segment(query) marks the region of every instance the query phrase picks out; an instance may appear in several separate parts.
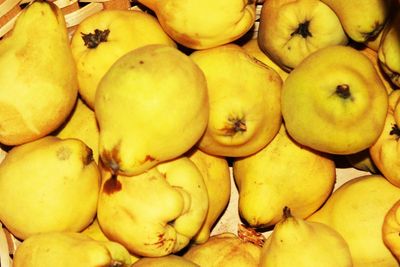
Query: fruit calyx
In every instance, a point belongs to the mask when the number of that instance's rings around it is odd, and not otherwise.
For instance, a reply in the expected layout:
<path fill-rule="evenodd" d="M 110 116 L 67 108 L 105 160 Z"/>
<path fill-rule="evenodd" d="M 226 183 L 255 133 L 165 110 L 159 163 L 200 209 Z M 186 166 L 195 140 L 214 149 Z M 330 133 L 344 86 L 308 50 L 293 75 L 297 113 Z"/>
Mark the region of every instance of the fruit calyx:
<path fill-rule="evenodd" d="M 339 84 L 341 85 L 337 85 L 335 92 L 338 96 L 344 99 L 347 99 L 351 97 L 351 94 L 349 85 L 345 84 Z"/>
<path fill-rule="evenodd" d="M 392 127 L 391 131 L 388 133 L 391 135 L 396 135 L 396 139 L 399 139 L 400 137 L 400 129 L 397 124 L 394 124 Z"/>
<path fill-rule="evenodd" d="M 293 32 L 292 31 L 291 36 L 297 35 L 298 34 L 302 36 L 303 38 L 312 37 L 312 35 L 310 31 L 309 30 L 309 25 L 310 21 L 306 21 L 299 24 L 297 29 Z"/>
<path fill-rule="evenodd" d="M 232 136 L 239 132 L 245 132 L 247 129 L 246 123 L 244 118 L 233 117 L 229 117 L 227 122 L 224 128 L 222 128 L 222 132 L 223 131 L 225 136 Z"/>
<path fill-rule="evenodd" d="M 87 33 L 81 33 L 83 41 L 84 41 L 84 45 L 90 49 L 94 49 L 95 48 L 102 42 L 106 42 L 109 34 L 111 30 L 107 29 L 103 30 L 95 29 L 94 33 L 90 33 L 86 34 Z"/>

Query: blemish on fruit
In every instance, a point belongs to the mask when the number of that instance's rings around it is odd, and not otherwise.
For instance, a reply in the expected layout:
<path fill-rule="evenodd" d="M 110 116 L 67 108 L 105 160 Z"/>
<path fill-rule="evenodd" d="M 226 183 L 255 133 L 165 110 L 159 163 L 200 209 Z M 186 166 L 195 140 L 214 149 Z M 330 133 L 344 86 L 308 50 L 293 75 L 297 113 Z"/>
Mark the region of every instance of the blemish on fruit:
<path fill-rule="evenodd" d="M 291 33 L 291 36 L 297 35 L 301 35 L 303 38 L 312 37 L 312 35 L 310 31 L 309 32 L 309 27 L 310 21 L 306 21 L 304 22 L 299 24 L 297 29 Z"/>
<path fill-rule="evenodd" d="M 96 48 L 101 42 L 107 42 L 108 36 L 110 32 L 110 30 L 108 29 L 103 30 L 95 29 L 94 33 L 87 33 L 89 34 L 83 33 L 81 31 L 81 35 L 84 42 L 84 44 L 87 48 L 92 49 Z"/>
<path fill-rule="evenodd" d="M 150 162 L 155 160 L 155 158 L 150 155 L 146 155 L 144 159 L 141 163 L 144 163 L 148 161 Z"/>
<path fill-rule="evenodd" d="M 120 144 L 116 145 L 116 147 L 115 145 L 111 151 L 104 150 L 104 152 L 102 153 L 100 158 L 102 162 L 103 162 L 105 167 L 109 169 L 113 174 L 117 174 L 120 170 L 119 162 L 120 162 L 119 150 Z"/>
<path fill-rule="evenodd" d="M 67 160 L 70 156 L 72 152 L 71 151 L 69 148 L 63 146 L 61 147 L 56 151 L 56 155 L 59 160 Z"/>
<path fill-rule="evenodd" d="M 116 174 L 112 174 L 110 178 L 105 182 L 103 188 L 103 192 L 109 195 L 119 191 L 122 189 L 122 185 L 120 181 L 117 179 L 117 175 Z"/>
<path fill-rule="evenodd" d="M 145 61 L 141 60 L 140 59 L 139 64 L 144 64 L 144 62 Z"/>
<path fill-rule="evenodd" d="M 223 128 L 221 130 L 225 136 L 232 136 L 236 134 L 237 133 L 241 133 L 247 131 L 247 127 L 245 119 L 242 117 L 229 117 L 227 120 L 227 122 Z"/>
<path fill-rule="evenodd" d="M 86 153 L 87 151 L 85 158 L 84 156 L 83 161 L 84 165 L 88 165 L 92 162 L 94 161 L 93 154 L 93 153 L 92 149 L 86 146 Z"/>

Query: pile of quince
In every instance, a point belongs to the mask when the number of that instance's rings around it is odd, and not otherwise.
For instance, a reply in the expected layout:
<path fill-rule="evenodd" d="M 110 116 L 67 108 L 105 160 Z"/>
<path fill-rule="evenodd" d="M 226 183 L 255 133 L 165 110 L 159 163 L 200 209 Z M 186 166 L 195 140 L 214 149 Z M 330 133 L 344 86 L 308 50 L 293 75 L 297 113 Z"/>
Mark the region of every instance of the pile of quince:
<path fill-rule="evenodd" d="M 400 89 L 400 2 L 393 0 L 348 1 L 344 0 L 267 0 L 258 2 L 238 0 L 203 1 L 197 0 L 139 0 L 131 10 L 102 10 L 84 19 L 71 34 L 68 29 L 64 14 L 56 4 L 42 0 L 34 0 L 26 6 L 16 20 L 12 31 L 0 40 L 0 140 L 2 155 L 0 166 L 0 222 L 20 243 L 13 256 L 12 265 L 16 267 L 57 266 L 251 266 L 399 267 L 400 251 Z M 210 234 L 229 204 L 232 185 L 238 188 L 238 211 L 242 224 L 238 233 Z M 368 174 L 353 178 L 334 190 L 339 159 Z"/>

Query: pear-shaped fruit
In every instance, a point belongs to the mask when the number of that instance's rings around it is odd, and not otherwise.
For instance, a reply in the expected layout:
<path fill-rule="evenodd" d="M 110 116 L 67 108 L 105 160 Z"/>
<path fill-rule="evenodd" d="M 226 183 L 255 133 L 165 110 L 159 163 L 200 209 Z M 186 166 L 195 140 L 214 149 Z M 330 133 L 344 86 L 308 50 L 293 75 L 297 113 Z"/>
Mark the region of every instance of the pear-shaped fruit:
<path fill-rule="evenodd" d="M 318 49 L 332 45 L 347 45 L 348 39 L 337 16 L 333 10 L 321 1 L 317 0 L 268 0 L 262 6 L 257 39 L 261 50 L 268 55 L 279 65 L 286 70 L 290 70 L 294 68 L 307 56 Z"/>
<path fill-rule="evenodd" d="M 203 72 L 189 57 L 175 48 L 164 45 L 147 45 L 129 52 L 117 60 L 102 79 L 97 90 L 95 104 L 95 113 L 100 127 L 99 148 L 99 153 L 103 163 L 115 173 L 126 175 L 137 175 L 162 162 L 176 158 L 189 150 L 201 137 L 207 127 L 209 109 L 207 91 L 207 84 Z"/>
<path fill-rule="evenodd" d="M 76 138 L 82 140 L 92 151 L 95 162 L 98 163 L 99 157 L 98 149 L 99 135 L 99 129 L 95 115 L 94 111 L 89 108 L 79 97 L 75 106 L 69 117 L 60 128 L 57 129 L 53 134 L 62 139 L 69 138 Z"/>
<path fill-rule="evenodd" d="M 13 147 L 0 165 L 0 220 L 17 238 L 24 239 L 34 234 L 53 231 L 81 231 L 90 224 L 96 213 L 100 182 L 100 175 L 97 165 L 93 159 L 90 148 L 79 139 L 62 139 L 52 136 L 47 136 L 37 140 Z"/>
<path fill-rule="evenodd" d="M 202 175 L 208 192 L 209 206 L 206 218 L 199 232 L 192 238 L 195 243 L 203 243 L 208 240 L 213 227 L 226 208 L 229 202 L 231 194 L 231 179 L 228 161 L 225 157 L 215 156 L 206 153 L 195 147 L 186 154 L 189 159 L 195 163 Z"/>
<path fill-rule="evenodd" d="M 239 189 L 239 212 L 242 218 L 252 227 L 260 228 L 272 226 L 282 219 L 282 209 L 286 206 L 290 206 L 294 216 L 303 219 L 315 212 L 325 201 L 333 191 L 336 175 L 335 164 L 333 160 L 318 152 L 307 148 L 293 141 L 287 133 L 283 123 L 281 129 L 272 141 L 260 151 L 250 156 L 233 159 L 233 176 Z"/>
<path fill-rule="evenodd" d="M 209 119 L 206 131 L 199 141 L 198 146 L 202 151 L 212 155 L 233 157 L 246 156 L 258 151 L 271 141 L 278 131 L 282 121 L 280 103 L 282 80 L 277 72 L 250 55 L 241 47 L 235 44 L 229 44 L 193 52 L 190 56 L 203 71 L 207 80 L 210 108 Z"/>
<path fill-rule="evenodd" d="M 400 197 L 400 189 L 392 184 L 381 175 L 363 175 L 349 180 L 336 189 L 324 205 L 316 212 L 306 219 L 308 221 L 324 223 L 339 232 L 349 245 L 354 267 L 393 267 L 399 264 L 395 257 L 384 243 L 382 236 L 382 226 L 385 216 L 388 211 Z"/>
<path fill-rule="evenodd" d="M 166 256 L 158 257 L 144 257 L 139 260 L 132 265 L 131 267 L 200 267 L 200 266 L 189 260 L 181 256 L 180 256 L 172 254 Z"/>
<path fill-rule="evenodd" d="M 206 186 L 202 175 L 196 165 L 186 157 L 180 157 L 176 159 L 162 163 L 137 176 L 125 176 L 113 174 L 105 168 L 101 168 L 103 181 L 99 198 L 97 213 L 97 219 L 102 230 L 109 239 L 123 244 L 131 253 L 140 256 L 154 257 L 165 256 L 179 251 L 188 245 L 193 236 L 199 231 L 206 217 L 209 204 Z"/>
<path fill-rule="evenodd" d="M 400 123 L 400 90 L 394 90 L 389 96 L 389 106 L 384 127 L 379 137 L 374 144 L 370 145 L 369 151 L 372 161 L 382 175 L 392 183 L 398 187 L 400 187 L 400 149 L 399 145 L 400 129 L 399 127 Z"/>
<path fill-rule="evenodd" d="M 220 1 L 204 0 L 185 1 L 177 0 L 140 0 L 138 1 L 153 10 L 165 32 L 173 38 L 177 42 L 187 47 L 194 49 L 204 49 L 226 44 L 238 39 L 247 33 L 255 23 L 256 15 L 256 1 L 250 0 L 218 0 Z"/>
<path fill-rule="evenodd" d="M 400 3 L 398 3 L 397 8 L 394 12 L 393 17 L 388 23 L 387 27 L 385 27 L 381 40 L 378 51 L 379 64 L 390 80 L 396 87 L 396 88 L 400 88 L 400 31 Z"/>
<path fill-rule="evenodd" d="M 324 224 L 315 222 L 309 222 L 291 215 L 289 208 L 285 206 L 283 218 L 274 228 L 272 233 L 266 241 L 262 249 L 259 267 L 307 267 L 311 266 L 316 267 L 352 267 L 352 260 L 349 248 L 346 242 L 340 234 L 332 228 Z"/>
<path fill-rule="evenodd" d="M 212 235 L 204 244 L 193 245 L 184 253 L 183 257 L 203 267 L 218 267 L 222 266 L 239 267 L 258 267 L 259 260 L 261 252 L 261 247 L 258 245 L 243 239 L 233 233 L 227 232 L 216 235 Z"/>
<path fill-rule="evenodd" d="M 299 143 L 320 151 L 335 154 L 353 154 L 368 148 L 376 141 L 383 129 L 388 106 L 388 96 L 384 85 L 371 61 L 359 51 L 349 46 L 334 45 L 319 49 L 304 59 L 287 77 L 282 89 L 282 113 L 288 133 Z"/>
<path fill-rule="evenodd" d="M 67 117 L 74 105 L 78 91 L 75 65 L 70 48 L 66 25 L 63 14 L 53 2 L 35 0 L 25 8 L 17 18 L 12 33 L 0 41 L 0 143 L 11 145 L 17 145 L 35 140 L 48 134 L 57 128 Z"/>
<path fill-rule="evenodd" d="M 328 5 L 337 15 L 347 35 L 353 40 L 357 42 L 364 42 L 378 35 L 381 31 L 385 23 L 389 16 L 390 11 L 393 6 L 394 1 L 390 0 L 354 0 L 350 1 L 346 0 L 322 0 L 322 2 Z"/>
<path fill-rule="evenodd" d="M 13 267 L 37 267 L 46 266 L 69 267 L 84 267 L 113 266 L 129 267 L 132 264 L 129 253 L 123 246 L 115 242 L 107 241 L 107 243 L 113 243 L 114 246 L 119 248 L 118 252 L 109 249 L 105 242 L 96 241 L 81 233 L 69 232 L 52 232 L 46 233 L 36 234 L 24 240 L 16 249 L 13 259 Z"/>
<path fill-rule="evenodd" d="M 77 75 L 80 95 L 91 109 L 93 109 L 97 87 L 101 79 L 114 62 L 120 57 L 131 50 L 149 44 L 163 44 L 177 47 L 174 42 L 163 30 L 156 18 L 148 13 L 137 10 L 104 9 L 88 17 L 79 23 L 71 39 L 71 47 L 77 68 Z"/>

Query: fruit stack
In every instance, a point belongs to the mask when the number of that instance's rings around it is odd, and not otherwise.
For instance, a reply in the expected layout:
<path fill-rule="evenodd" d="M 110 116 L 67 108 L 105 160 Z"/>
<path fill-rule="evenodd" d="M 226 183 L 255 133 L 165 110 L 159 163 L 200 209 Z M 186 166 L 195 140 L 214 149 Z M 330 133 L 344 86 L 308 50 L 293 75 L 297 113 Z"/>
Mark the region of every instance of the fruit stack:
<path fill-rule="evenodd" d="M 392 0 L 349 1 L 345 0 L 269 0 L 261 1 L 225 0 L 217 1 L 145 0 L 117 5 L 111 0 L 105 9 L 102 3 L 53 2 L 35 0 L 24 4 L 17 17 L 7 23 L 0 42 L 0 220 L 3 230 L 0 235 L 1 267 L 72 266 L 254 266 L 389 267 L 400 266 L 400 153 L 398 149 L 400 110 L 400 2 Z M 97 7 L 72 23 L 65 8 L 70 3 L 78 9 Z M 342 168 L 360 171 L 347 176 L 344 183 L 339 184 L 339 173 Z M 225 216 L 229 210 L 236 218 Z M 238 231 L 229 231 L 234 223 Z"/>

